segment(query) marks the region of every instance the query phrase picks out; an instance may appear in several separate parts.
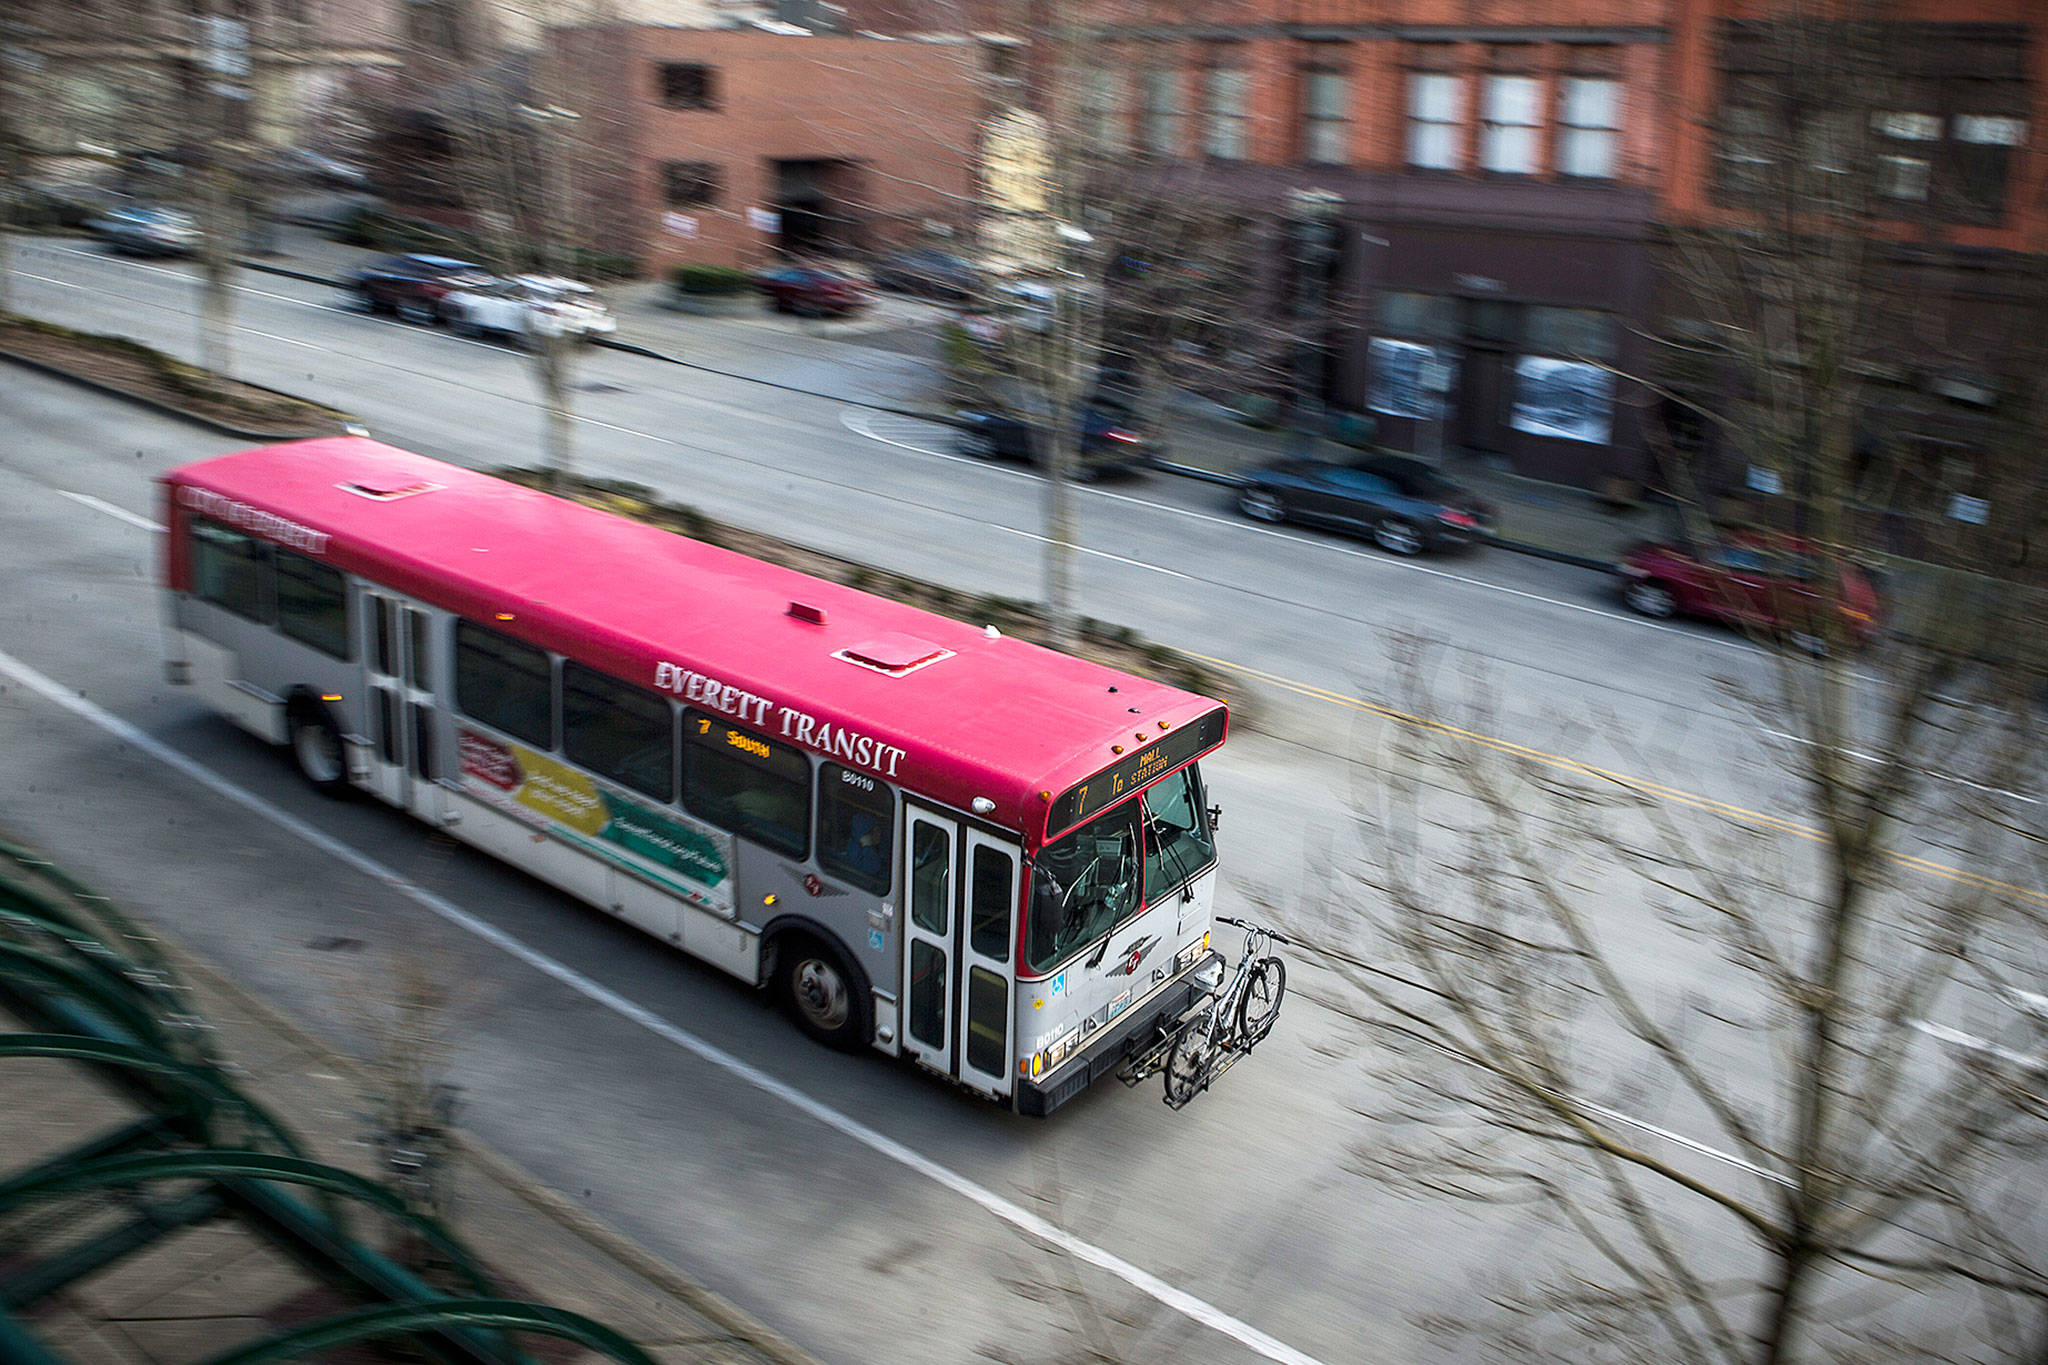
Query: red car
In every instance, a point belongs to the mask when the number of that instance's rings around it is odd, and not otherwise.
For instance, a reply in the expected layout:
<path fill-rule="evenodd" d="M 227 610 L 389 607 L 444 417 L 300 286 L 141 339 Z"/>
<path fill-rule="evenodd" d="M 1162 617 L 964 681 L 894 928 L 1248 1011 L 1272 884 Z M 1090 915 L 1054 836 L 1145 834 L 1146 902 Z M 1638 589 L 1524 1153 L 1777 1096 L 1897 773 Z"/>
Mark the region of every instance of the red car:
<path fill-rule="evenodd" d="M 816 267 L 790 266 L 761 272 L 754 276 L 754 284 L 767 295 L 776 312 L 792 312 L 801 317 L 832 317 L 843 316 L 866 306 L 869 294 L 860 283 L 848 276 Z"/>
<path fill-rule="evenodd" d="M 1634 612 L 1656 618 L 1689 615 L 1771 633 L 1824 639 L 1830 634 L 1815 615 L 1826 608 L 1820 582 L 1830 562 L 1798 541 L 1742 537 L 1693 551 L 1671 544 L 1644 543 L 1627 550 L 1619 566 L 1623 601 Z M 1877 631 L 1879 606 L 1876 590 L 1866 575 L 1853 564 L 1836 561 L 1841 583 L 1833 595 L 1842 633 L 1858 646 L 1867 645 Z"/>

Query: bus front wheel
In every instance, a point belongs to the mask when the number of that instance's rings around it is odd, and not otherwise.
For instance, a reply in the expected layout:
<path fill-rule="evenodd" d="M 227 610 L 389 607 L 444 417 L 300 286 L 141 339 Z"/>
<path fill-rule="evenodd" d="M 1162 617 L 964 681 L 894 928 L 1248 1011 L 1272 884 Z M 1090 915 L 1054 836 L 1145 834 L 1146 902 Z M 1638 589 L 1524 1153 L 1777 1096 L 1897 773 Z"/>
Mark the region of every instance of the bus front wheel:
<path fill-rule="evenodd" d="M 344 750 L 339 730 L 323 704 L 307 701 L 294 706 L 289 714 L 290 747 L 296 765 L 307 782 L 323 794 L 338 795 L 346 789 L 347 777 Z"/>
<path fill-rule="evenodd" d="M 801 1030 L 818 1041 L 840 1050 L 853 1050 L 863 1045 L 863 987 L 858 977 L 836 950 L 808 935 L 786 937 L 778 947 L 777 985 L 784 1005 Z"/>

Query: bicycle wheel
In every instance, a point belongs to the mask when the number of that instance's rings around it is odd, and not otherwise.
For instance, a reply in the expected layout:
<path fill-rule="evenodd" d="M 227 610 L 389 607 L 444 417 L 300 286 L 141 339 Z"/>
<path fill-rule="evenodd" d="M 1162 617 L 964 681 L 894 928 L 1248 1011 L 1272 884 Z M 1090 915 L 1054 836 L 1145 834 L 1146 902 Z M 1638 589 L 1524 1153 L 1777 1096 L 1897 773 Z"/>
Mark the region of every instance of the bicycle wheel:
<path fill-rule="evenodd" d="M 1285 987 L 1285 965 L 1278 957 L 1267 957 L 1256 962 L 1249 971 L 1243 991 L 1239 998 L 1236 1015 L 1236 1032 L 1240 1046 L 1248 1048 L 1263 1040 L 1276 1022 Z"/>
<path fill-rule="evenodd" d="M 1168 1103 L 1176 1107 L 1185 1104 L 1204 1088 L 1209 1077 L 1214 1050 L 1209 1037 L 1208 1019 L 1204 1018 L 1183 1030 L 1173 1043 L 1164 1072 L 1165 1093 Z"/>

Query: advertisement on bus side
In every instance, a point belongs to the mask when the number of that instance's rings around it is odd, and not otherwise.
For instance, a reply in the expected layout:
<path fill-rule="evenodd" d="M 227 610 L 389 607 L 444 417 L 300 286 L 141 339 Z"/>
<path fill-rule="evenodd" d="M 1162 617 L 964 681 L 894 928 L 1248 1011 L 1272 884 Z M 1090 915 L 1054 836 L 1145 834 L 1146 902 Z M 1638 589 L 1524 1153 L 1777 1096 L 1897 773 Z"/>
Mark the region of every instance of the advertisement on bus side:
<path fill-rule="evenodd" d="M 611 862 L 623 864 L 694 905 L 729 918 L 734 914 L 731 878 L 733 841 L 730 835 L 675 812 L 656 810 L 598 786 L 590 777 L 552 757 L 465 726 L 457 726 L 464 790 L 496 808 Z M 620 851 L 635 855 L 629 860 L 618 857 Z"/>

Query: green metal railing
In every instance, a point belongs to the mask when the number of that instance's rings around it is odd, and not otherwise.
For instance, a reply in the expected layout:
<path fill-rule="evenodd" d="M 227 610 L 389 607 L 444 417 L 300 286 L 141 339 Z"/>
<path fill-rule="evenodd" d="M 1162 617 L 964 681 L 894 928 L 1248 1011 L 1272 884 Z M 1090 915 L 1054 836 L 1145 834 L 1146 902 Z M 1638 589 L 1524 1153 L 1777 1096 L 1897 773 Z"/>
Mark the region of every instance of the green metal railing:
<path fill-rule="evenodd" d="M 532 1365 L 506 1333 L 543 1335 L 573 1342 L 628 1365 L 654 1365 L 647 1355 L 614 1330 L 563 1309 L 503 1298 L 475 1258 L 444 1224 L 385 1186 L 310 1158 L 285 1123 L 241 1090 L 224 1068 L 203 1020 L 154 937 L 116 907 L 29 851 L 0 840 L 0 1003 L 30 1028 L 0 1035 L 0 1063 L 36 1058 L 89 1067 L 137 1106 L 141 1115 L 22 1170 L 0 1173 L 0 1237 L 19 1234 L 34 1210 L 61 1212 L 81 1200 L 117 1195 L 127 1219 L 44 1256 L 14 1255 L 0 1274 L 0 1360 L 28 1365 L 71 1365 L 63 1352 L 40 1339 L 26 1313 L 58 1291 L 184 1229 L 214 1219 L 233 1218 L 360 1306 L 216 1354 L 206 1365 L 263 1365 L 354 1343 L 396 1338 L 445 1361 Z M 468 1291 L 451 1295 L 353 1236 L 346 1213 L 363 1208 L 430 1247 L 445 1275 Z"/>

